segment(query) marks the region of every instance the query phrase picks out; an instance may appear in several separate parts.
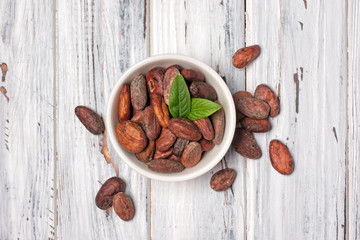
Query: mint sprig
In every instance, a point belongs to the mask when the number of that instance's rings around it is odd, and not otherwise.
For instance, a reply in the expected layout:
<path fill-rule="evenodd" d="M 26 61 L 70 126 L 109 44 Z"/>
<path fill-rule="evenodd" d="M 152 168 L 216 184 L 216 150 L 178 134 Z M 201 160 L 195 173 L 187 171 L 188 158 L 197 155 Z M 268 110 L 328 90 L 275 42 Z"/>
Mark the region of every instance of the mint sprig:
<path fill-rule="evenodd" d="M 221 109 L 221 106 L 218 104 L 214 102 L 207 99 L 201 98 L 193 98 L 191 102 L 191 110 L 187 118 L 192 121 L 198 120 L 209 116 L 211 115 L 220 109 Z"/>
<path fill-rule="evenodd" d="M 192 121 L 193 121 L 207 117 L 211 115 L 220 109 L 221 105 L 207 99 L 201 98 L 195 98 L 191 99 L 189 90 L 183 77 L 181 74 L 175 76 L 170 89 L 169 100 L 169 110 L 173 118 L 180 117 L 187 118 Z"/>
<path fill-rule="evenodd" d="M 174 118 L 179 117 L 181 117 L 186 118 L 189 114 L 191 106 L 191 99 L 189 90 L 183 77 L 181 74 L 179 74 L 175 76 L 170 89 L 169 100 L 169 110 L 171 114 Z"/>

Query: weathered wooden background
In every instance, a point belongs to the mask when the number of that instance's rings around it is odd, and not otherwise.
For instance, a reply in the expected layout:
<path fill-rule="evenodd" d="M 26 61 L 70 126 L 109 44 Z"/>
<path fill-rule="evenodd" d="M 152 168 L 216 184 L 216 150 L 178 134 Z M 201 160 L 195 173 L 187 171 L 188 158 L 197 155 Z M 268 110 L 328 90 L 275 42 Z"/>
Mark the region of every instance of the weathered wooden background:
<path fill-rule="evenodd" d="M 358 0 L 317 0 L 286 0 L 272 1 L 250 0 L 196 0 L 172 1 L 150 0 L 145 1 L 127 0 L 38 1 L 0 0 L 0 63 L 7 63 L 8 71 L 0 83 L 0 239 L 345 239 L 360 239 L 360 154 L 360 46 L 360 4 Z M 127 182 L 126 192 L 133 198 L 136 209 L 135 219 L 124 223 L 113 212 L 108 215 L 95 207 L 94 198 L 102 182 L 116 174 L 113 166 L 107 163 L 100 151 L 101 137 L 89 134 L 73 114 L 76 105 L 86 105 L 104 114 L 108 97 L 117 80 L 128 67 L 149 56 L 162 53 L 181 53 L 200 59 L 218 71 L 226 80 L 231 91 L 246 90 L 253 92 L 259 83 L 266 83 L 279 93 L 281 101 L 281 114 L 272 120 L 273 130 L 266 134 L 255 134 L 264 153 L 260 160 L 248 160 L 230 150 L 223 160 L 211 171 L 196 179 L 179 183 L 160 182 L 142 177 L 123 163 L 109 145 L 109 150 L 113 161 L 119 168 L 121 177 Z M 277 137 L 287 144 L 293 155 L 296 165 L 294 173 L 289 176 L 279 175 L 271 166 L 267 150 L 269 141 Z M 238 174 L 233 186 L 233 192 L 216 193 L 208 186 L 211 174 L 226 166 L 236 169 Z M 231 63 L 231 58 L 236 49 L 258 43 L 262 50 L 260 57 L 245 69 L 235 69 Z"/>

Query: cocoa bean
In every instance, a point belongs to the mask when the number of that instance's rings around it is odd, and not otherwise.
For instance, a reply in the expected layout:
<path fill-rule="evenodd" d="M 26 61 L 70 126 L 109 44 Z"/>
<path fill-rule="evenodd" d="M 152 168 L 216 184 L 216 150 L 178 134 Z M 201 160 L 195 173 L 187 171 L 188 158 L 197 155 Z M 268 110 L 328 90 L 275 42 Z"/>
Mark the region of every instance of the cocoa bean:
<path fill-rule="evenodd" d="M 138 153 L 136 153 L 136 157 L 141 161 L 146 163 L 147 162 L 153 159 L 153 157 L 155 150 L 155 141 L 151 140 L 149 140 L 149 142 L 147 146 L 142 152 Z"/>
<path fill-rule="evenodd" d="M 181 162 L 185 167 L 189 168 L 194 166 L 200 161 L 202 153 L 201 147 L 200 143 L 196 142 L 190 142 L 185 148 L 181 157 Z"/>
<path fill-rule="evenodd" d="M 211 122 L 209 118 L 206 118 L 208 117 L 193 121 L 200 131 L 203 137 L 204 138 L 208 140 L 212 140 L 214 137 L 214 129 Z"/>
<path fill-rule="evenodd" d="M 131 103 L 134 109 L 139 110 L 143 110 L 145 107 L 147 103 L 147 92 L 146 81 L 143 75 L 140 74 L 140 75 L 135 76 L 130 85 L 131 101 Z"/>
<path fill-rule="evenodd" d="M 169 156 L 173 154 L 173 148 L 169 148 L 171 149 L 166 150 L 168 151 L 162 152 L 156 149 L 155 153 L 153 158 L 156 159 L 165 159 L 169 157 Z"/>
<path fill-rule="evenodd" d="M 136 111 L 138 112 L 134 115 L 133 116 L 131 119 L 131 121 L 132 121 L 138 124 L 143 128 L 144 126 L 144 111 L 142 110 L 140 111 Z"/>
<path fill-rule="evenodd" d="M 236 152 L 243 156 L 247 158 L 253 159 L 257 159 L 261 157 L 262 154 L 260 149 L 252 133 L 243 129 L 244 128 L 236 128 L 234 138 L 232 144 Z"/>
<path fill-rule="evenodd" d="M 97 113 L 90 109 L 84 106 L 77 106 L 75 109 L 75 113 L 78 118 L 83 125 L 85 126 L 87 130 L 93 134 L 98 135 L 103 133 L 105 129 L 105 126 L 102 119 Z"/>
<path fill-rule="evenodd" d="M 101 187 L 98 192 L 95 199 L 96 206 L 103 210 L 105 210 L 112 206 L 112 202 L 113 198 L 116 193 L 125 191 L 125 185 L 124 181 L 117 177 L 112 177 L 107 180 Z"/>
<path fill-rule="evenodd" d="M 270 89 L 270 87 L 264 84 L 258 85 L 255 91 L 254 96 L 256 98 L 264 101 L 267 102 L 270 107 L 270 112 L 269 116 L 272 117 L 274 117 L 278 115 L 280 111 L 280 105 L 279 100 L 275 93 Z"/>
<path fill-rule="evenodd" d="M 255 132 L 259 133 L 262 132 L 266 132 L 270 130 L 271 128 L 271 124 L 269 120 L 267 119 L 260 119 L 260 120 L 244 117 L 246 118 L 241 119 L 240 122 L 242 127 L 246 130 L 251 132 Z"/>
<path fill-rule="evenodd" d="M 292 173 L 294 169 L 294 162 L 292 157 L 286 145 L 285 145 L 280 141 L 276 139 L 275 139 L 270 142 L 269 148 L 269 152 L 271 163 L 274 169 L 280 173 L 284 175 L 288 175 Z"/>
<path fill-rule="evenodd" d="M 159 151 L 164 152 L 168 150 L 174 144 L 176 140 L 176 136 L 168 129 L 167 128 L 163 128 L 161 132 L 160 136 L 156 141 L 156 149 Z"/>
<path fill-rule="evenodd" d="M 246 97 L 252 98 L 252 96 L 250 92 L 246 91 L 239 91 L 235 93 L 234 92 L 233 97 L 234 101 L 239 98 Z"/>
<path fill-rule="evenodd" d="M 129 120 L 131 115 L 131 105 L 130 88 L 128 84 L 123 84 L 120 91 L 118 109 L 118 118 L 119 122 L 127 120 Z"/>
<path fill-rule="evenodd" d="M 181 73 L 182 67 L 180 65 L 174 64 L 176 65 L 172 65 L 168 67 L 165 71 L 165 72 L 169 69 L 174 67 L 177 68 Z"/>
<path fill-rule="evenodd" d="M 268 104 L 264 101 L 258 99 L 252 98 L 248 98 L 244 97 L 246 98 L 240 98 L 236 99 L 235 104 L 236 109 L 247 117 L 255 119 L 264 119 L 268 117 L 269 116 L 270 108 Z"/>
<path fill-rule="evenodd" d="M 192 141 L 197 141 L 201 139 L 201 134 L 197 126 L 191 121 L 185 118 L 172 118 L 170 121 L 168 126 L 171 132 L 175 134 L 177 137 Z"/>
<path fill-rule="evenodd" d="M 218 191 L 224 191 L 230 187 L 234 181 L 236 174 L 235 170 L 231 169 L 224 169 L 219 171 L 214 174 L 213 175 L 210 180 L 210 185 L 213 190 Z"/>
<path fill-rule="evenodd" d="M 236 103 L 236 99 L 243 97 L 247 97 L 252 98 L 252 96 L 250 92 L 246 91 L 239 91 L 233 94 L 234 103 L 235 101 Z M 242 113 L 237 110 L 236 111 L 236 123 L 238 123 L 241 119 L 245 117 Z"/>
<path fill-rule="evenodd" d="M 211 114 L 211 119 L 214 130 L 214 136 L 213 140 L 212 140 L 214 144 L 218 145 L 222 142 L 225 130 L 225 113 L 223 108 L 220 109 L 212 115 Z"/>
<path fill-rule="evenodd" d="M 211 101 L 215 101 L 217 98 L 217 94 L 215 89 L 210 85 L 204 82 L 203 82 L 196 81 L 192 82 L 189 88 L 190 94 L 191 92 L 192 97 L 197 98 L 203 98 L 211 100 Z"/>
<path fill-rule="evenodd" d="M 151 161 L 147 163 L 146 163 L 149 168 L 150 169 L 157 172 L 164 173 L 173 173 L 180 172 L 184 170 L 184 166 L 181 163 L 181 162 L 165 159 L 155 159 Z"/>
<path fill-rule="evenodd" d="M 164 98 L 165 102 L 168 106 L 169 103 L 169 100 L 170 90 L 172 83 L 174 79 L 177 74 L 180 74 L 179 70 L 175 67 L 171 67 L 173 68 L 169 68 L 165 73 L 164 80 Z"/>
<path fill-rule="evenodd" d="M 185 139 L 179 138 L 178 137 L 174 145 L 174 155 L 178 156 L 176 157 L 181 157 L 182 154 L 186 146 L 187 146 L 189 142 L 190 141 Z"/>
<path fill-rule="evenodd" d="M 150 94 L 150 102 L 156 116 L 160 124 L 163 128 L 167 128 L 168 122 L 169 124 L 170 116 L 169 111 L 167 106 L 162 96 L 157 94 Z"/>
<path fill-rule="evenodd" d="M 214 141 L 204 139 L 203 137 L 200 141 L 200 143 L 202 151 L 209 151 L 216 145 L 212 142 Z"/>
<path fill-rule="evenodd" d="M 188 81 L 199 81 L 204 82 L 205 80 L 204 75 L 201 73 L 197 71 L 190 69 L 185 69 L 181 71 L 181 75 Z"/>
<path fill-rule="evenodd" d="M 151 140 L 156 140 L 158 137 L 161 131 L 161 126 L 156 116 L 152 106 L 147 106 L 144 111 L 143 118 L 143 126 L 147 137 Z"/>
<path fill-rule="evenodd" d="M 130 152 L 134 153 L 138 153 L 144 150 L 147 145 L 148 141 L 148 140 L 144 132 L 140 126 L 136 123 L 128 120 L 129 121 L 123 121 L 116 125 L 116 135 L 119 142 L 123 148 Z"/>
<path fill-rule="evenodd" d="M 126 194 L 122 192 L 120 192 L 116 194 L 113 199 L 113 208 L 115 212 L 122 220 L 127 221 L 131 220 L 134 216 L 135 212 L 135 209 L 132 201 L 130 197 Z"/>
<path fill-rule="evenodd" d="M 165 72 L 163 68 L 157 67 L 155 67 L 149 71 L 146 77 L 146 79 L 148 90 L 150 94 L 158 94 L 162 96 L 163 94 L 163 80 Z"/>
<path fill-rule="evenodd" d="M 242 48 L 236 51 L 232 58 L 232 62 L 235 68 L 242 68 L 246 66 L 255 59 L 259 56 L 260 52 L 260 48 L 258 45 L 254 45 L 248 47 Z"/>

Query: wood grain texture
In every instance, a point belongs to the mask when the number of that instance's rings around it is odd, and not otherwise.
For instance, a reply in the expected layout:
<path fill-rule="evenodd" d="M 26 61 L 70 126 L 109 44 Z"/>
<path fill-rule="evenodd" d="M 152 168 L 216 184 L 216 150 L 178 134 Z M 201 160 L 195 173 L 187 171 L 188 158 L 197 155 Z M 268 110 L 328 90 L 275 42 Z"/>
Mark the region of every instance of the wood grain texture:
<path fill-rule="evenodd" d="M 248 212 L 247 217 L 248 239 L 344 239 L 345 235 L 346 171 L 345 164 L 346 160 L 347 116 L 347 81 L 346 2 L 341 0 L 331 1 L 308 1 L 304 7 L 304 1 L 289 1 L 267 2 L 257 1 L 247 1 L 246 45 L 259 44 L 262 49 L 259 58 L 247 68 L 247 91 L 254 91 L 256 86 L 261 83 L 266 83 L 276 91 L 280 87 L 281 108 L 279 116 L 271 120 L 273 128 L 268 134 L 257 134 L 256 138 L 263 150 L 263 157 L 258 161 L 247 162 L 247 186 Z M 289 176 L 282 176 L 271 167 L 268 154 L 268 144 L 272 138 L 277 138 L 287 144 L 295 162 L 295 171 Z"/>
<path fill-rule="evenodd" d="M 170 183 L 151 180 L 151 239 L 242 239 L 246 237 L 245 221 L 246 217 L 246 205 L 245 177 L 246 161 L 231 149 L 225 157 L 228 166 L 235 169 L 238 173 L 233 186 L 234 195 L 230 190 L 223 192 L 214 192 L 210 187 L 209 183 L 212 174 L 225 166 L 223 160 L 211 171 L 195 179 L 184 182 Z M 231 61 L 232 55 L 237 49 L 244 46 L 244 6 L 242 1 L 155 1 L 151 2 L 151 28 L 151 55 L 166 53 L 173 53 L 184 54 L 199 59 L 218 71 L 226 80 L 232 92 L 245 89 L 245 71 L 233 68 Z"/>
<path fill-rule="evenodd" d="M 58 1 L 57 12 L 57 70 L 58 87 L 57 91 L 58 101 L 58 153 L 57 168 L 58 214 L 57 237 L 61 239 L 149 239 L 148 225 L 148 193 L 149 185 L 148 180 L 129 168 L 117 155 L 109 144 L 109 151 L 113 161 L 120 168 L 120 176 L 127 184 L 125 192 L 132 197 L 136 211 L 134 219 L 130 222 L 123 222 L 112 210 L 108 218 L 105 212 L 95 207 L 95 196 L 102 183 L 115 174 L 113 166 L 106 163 L 99 146 L 102 136 L 93 136 L 84 128 L 74 114 L 74 110 L 77 105 L 86 105 L 101 114 L 105 114 L 106 104 L 112 88 L 125 70 L 133 64 L 148 56 L 148 41 L 147 14 L 146 2 L 131 1 Z"/>
<path fill-rule="evenodd" d="M 359 192 L 360 184 L 360 108 L 360 85 L 359 81 L 360 77 L 360 49 L 359 45 L 360 37 L 360 32 L 359 28 L 360 24 L 360 2 L 355 0 L 350 0 L 348 4 L 348 57 L 349 63 L 348 68 L 349 72 L 348 87 L 348 111 L 349 129 L 348 127 L 349 135 L 348 139 L 349 151 L 349 183 L 347 187 L 349 195 L 348 200 L 348 239 L 360 239 L 360 190 Z"/>
<path fill-rule="evenodd" d="M 8 69 L 5 80 L 0 82 L 0 86 L 6 89 L 9 101 L 0 93 L 0 197 L 1 201 L 0 208 L 0 239 L 55 239 L 55 230 L 54 169 L 55 157 L 54 128 L 54 6 L 52 1 L 11 1 L 5 0 L 0 2 L 0 63 L 7 63 Z"/>
<path fill-rule="evenodd" d="M 178 1 L 147 0 L 94 1 L 18 1 L 2 0 L 0 4 L 0 63 L 5 62 L 9 68 L 4 81 L 0 81 L 0 89 L 6 89 L 9 100 L 0 92 L 0 239 L 257 239 L 359 239 L 360 233 L 359 187 L 360 183 L 360 114 L 359 22 L 360 4 L 357 0 L 309 1 L 303 0 L 268 2 L 258 0 Z M 120 170 L 120 176 L 127 184 L 126 193 L 132 197 L 136 209 L 135 218 L 129 222 L 124 222 L 112 211 L 109 216 L 95 206 L 95 196 L 102 183 L 116 174 L 112 164 L 107 164 L 101 152 L 101 136 L 92 136 L 81 124 L 73 112 L 77 105 L 86 105 L 103 115 L 112 87 L 127 68 L 150 55 L 163 53 L 179 53 L 194 57 L 208 64 L 223 76 L 232 92 L 246 89 L 252 93 L 258 84 L 266 83 L 281 95 L 281 111 L 279 116 L 271 120 L 273 128 L 269 133 L 255 135 L 264 155 L 258 161 L 243 158 L 230 149 L 224 159 L 211 171 L 193 180 L 179 183 L 168 183 L 151 180 L 141 176 L 127 166 L 108 144 L 112 159 Z M 272 168 L 268 154 L 268 144 L 275 137 L 287 144 L 295 160 L 295 171 L 289 176 L 282 176 Z M 238 172 L 232 189 L 222 193 L 212 191 L 209 185 L 211 175 L 227 165 Z M 231 63 L 231 58 L 236 49 L 258 43 L 262 49 L 259 58 L 245 69 L 235 69 Z"/>

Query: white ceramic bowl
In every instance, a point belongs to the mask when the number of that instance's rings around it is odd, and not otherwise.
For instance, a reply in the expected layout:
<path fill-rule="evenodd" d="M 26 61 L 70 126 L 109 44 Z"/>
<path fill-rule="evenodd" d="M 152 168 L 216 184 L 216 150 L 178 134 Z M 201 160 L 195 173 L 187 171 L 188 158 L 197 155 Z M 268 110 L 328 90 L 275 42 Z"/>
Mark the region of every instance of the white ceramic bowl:
<path fill-rule="evenodd" d="M 107 132 L 112 145 L 121 158 L 133 169 L 145 176 L 154 179 L 164 181 L 182 181 L 195 178 L 207 172 L 215 166 L 224 156 L 228 150 L 231 144 L 235 130 L 236 122 L 236 113 L 232 95 L 224 81 L 212 68 L 198 60 L 187 56 L 174 54 L 168 55 L 159 55 L 148 58 L 130 67 L 120 78 L 112 90 L 108 103 L 105 121 Z M 129 84 L 136 75 L 141 74 L 145 76 L 149 70 L 155 67 L 161 67 L 165 68 L 176 63 L 185 69 L 193 69 L 202 73 L 205 77 L 207 83 L 214 87 L 217 92 L 218 99 L 225 111 L 225 117 L 226 121 L 224 137 L 221 144 L 216 146 L 210 151 L 204 153 L 199 163 L 195 166 L 191 168 L 187 168 L 183 171 L 178 173 L 158 173 L 148 169 L 147 165 L 137 159 L 134 153 L 127 152 L 119 143 L 116 137 L 115 127 L 118 122 L 117 116 L 119 95 L 121 86 L 125 83 Z"/>

